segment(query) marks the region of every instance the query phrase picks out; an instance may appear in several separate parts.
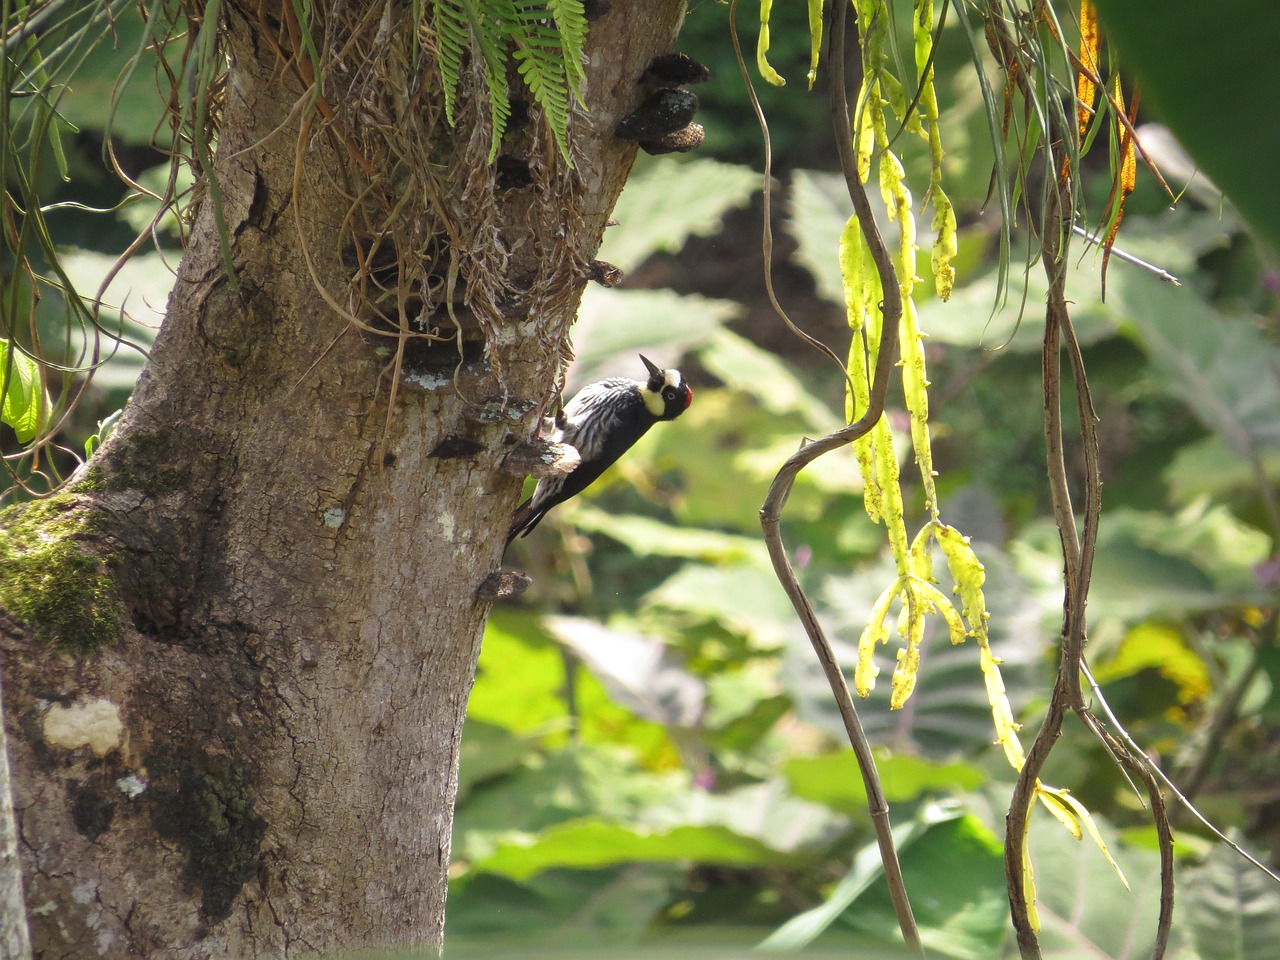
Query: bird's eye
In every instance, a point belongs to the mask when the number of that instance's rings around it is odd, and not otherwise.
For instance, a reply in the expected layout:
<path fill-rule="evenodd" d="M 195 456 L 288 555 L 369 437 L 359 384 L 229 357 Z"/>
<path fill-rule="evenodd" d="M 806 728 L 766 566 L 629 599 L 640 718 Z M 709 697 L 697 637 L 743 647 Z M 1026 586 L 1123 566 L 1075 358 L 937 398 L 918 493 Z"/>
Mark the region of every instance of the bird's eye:
<path fill-rule="evenodd" d="M 676 397 L 676 389 L 669 387 L 663 391 L 664 398 L 668 400 L 674 400 Z"/>

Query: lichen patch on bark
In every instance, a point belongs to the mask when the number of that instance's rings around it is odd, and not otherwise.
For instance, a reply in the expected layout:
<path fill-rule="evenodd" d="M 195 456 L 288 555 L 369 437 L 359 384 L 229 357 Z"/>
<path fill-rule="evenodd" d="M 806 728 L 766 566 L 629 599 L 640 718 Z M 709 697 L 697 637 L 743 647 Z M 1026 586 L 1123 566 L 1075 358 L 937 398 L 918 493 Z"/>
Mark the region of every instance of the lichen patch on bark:
<path fill-rule="evenodd" d="M 73 751 L 88 746 L 97 757 L 103 757 L 122 744 L 124 731 L 118 707 L 108 699 L 98 699 L 78 701 L 67 707 L 54 703 L 50 707 L 41 720 L 41 734 L 46 745 Z"/>

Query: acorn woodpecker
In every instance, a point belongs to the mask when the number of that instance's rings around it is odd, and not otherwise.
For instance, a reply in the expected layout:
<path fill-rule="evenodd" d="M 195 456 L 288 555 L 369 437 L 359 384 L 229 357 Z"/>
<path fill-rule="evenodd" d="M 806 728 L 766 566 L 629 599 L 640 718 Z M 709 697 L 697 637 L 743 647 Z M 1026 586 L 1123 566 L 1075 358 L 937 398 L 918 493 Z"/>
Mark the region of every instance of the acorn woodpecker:
<path fill-rule="evenodd" d="M 623 378 L 610 378 L 590 384 L 577 393 L 564 408 L 564 425 L 550 438 L 578 449 L 581 459 L 579 466 L 566 475 L 540 479 L 531 498 L 517 508 L 507 539 L 508 547 L 516 536 L 528 534 L 551 508 L 575 496 L 592 483 L 633 445 L 658 421 L 673 420 L 689 408 L 693 393 L 677 369 L 664 370 L 640 355 L 649 373 L 647 382 Z"/>

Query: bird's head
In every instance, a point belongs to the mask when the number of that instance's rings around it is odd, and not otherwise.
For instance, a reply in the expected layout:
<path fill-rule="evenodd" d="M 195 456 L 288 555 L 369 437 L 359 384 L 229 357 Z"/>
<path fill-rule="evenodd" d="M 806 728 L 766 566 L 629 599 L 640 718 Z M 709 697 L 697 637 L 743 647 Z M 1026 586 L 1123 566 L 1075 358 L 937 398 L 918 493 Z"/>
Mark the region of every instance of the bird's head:
<path fill-rule="evenodd" d="M 691 406 L 692 392 L 678 369 L 662 369 L 642 355 L 639 356 L 649 372 L 648 381 L 643 386 L 641 390 L 647 410 L 660 420 L 673 420 Z"/>

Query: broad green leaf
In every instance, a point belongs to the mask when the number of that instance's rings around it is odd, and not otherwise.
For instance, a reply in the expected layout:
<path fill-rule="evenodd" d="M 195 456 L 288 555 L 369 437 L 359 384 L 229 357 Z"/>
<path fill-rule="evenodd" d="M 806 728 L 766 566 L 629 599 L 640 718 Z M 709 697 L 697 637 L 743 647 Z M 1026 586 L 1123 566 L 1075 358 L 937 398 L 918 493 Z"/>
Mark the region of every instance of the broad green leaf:
<path fill-rule="evenodd" d="M 482 873 L 465 875 L 450 882 L 448 926 L 449 958 L 472 957 L 482 960 L 511 957 L 563 960 L 567 957 L 615 958 L 625 945 L 648 930 L 682 880 L 682 869 L 678 864 L 634 864 L 599 870 L 554 870 L 541 873 L 531 883 L 518 883 L 504 876 Z M 393 960 L 408 960 L 409 954 L 397 953 Z"/>
<path fill-rule="evenodd" d="M 987 782 L 988 777 L 978 767 L 957 761 L 940 763 L 919 757 L 879 752 L 876 763 L 885 797 L 891 804 L 915 800 L 926 794 L 954 794 L 971 792 Z M 783 773 L 796 795 L 854 816 L 866 815 L 867 796 L 857 764 L 850 751 L 813 757 L 799 757 L 788 760 L 783 767 Z"/>
<path fill-rule="evenodd" d="M 457 802 L 461 804 L 476 786 L 494 778 L 517 770 L 534 749 L 529 739 L 514 735 L 509 729 L 469 719 L 464 727 L 460 754 Z"/>
<path fill-rule="evenodd" d="M 1175 515 L 1119 509 L 1111 511 L 1100 532 L 1090 597 L 1091 613 L 1131 620 L 1157 615 L 1166 617 L 1235 604 L 1265 602 L 1267 595 L 1255 578 L 1254 567 L 1270 554 L 1270 538 L 1235 518 L 1223 505 L 1213 506 L 1202 500 L 1190 505 Z"/>
<path fill-rule="evenodd" d="M 556 825 L 590 816 L 611 822 L 634 823 L 645 813 L 691 793 L 692 781 L 686 772 L 653 773 L 640 768 L 632 751 L 617 746 L 582 744 L 551 752 L 531 753 L 519 767 L 472 785 L 469 795 L 459 806 L 454 828 L 455 859 L 465 864 L 486 858 L 515 832 L 532 839 Z"/>
<path fill-rule="evenodd" d="M 789 793 L 783 780 L 775 778 L 766 782 L 749 785 L 724 793 L 696 790 L 672 796 L 669 802 L 646 811 L 640 817 L 645 827 L 663 829 L 684 826 L 722 826 L 741 836 L 757 840 L 773 850 L 791 854 L 807 848 L 821 848 L 821 843 L 844 833 L 848 827 L 848 821 L 828 808 L 797 798 Z"/>
<path fill-rule="evenodd" d="M 501 611 L 489 619 L 482 646 L 476 681 L 468 705 L 468 719 L 505 728 L 519 735 L 566 729 L 568 720 L 563 697 L 565 666 L 562 654 L 531 614 Z"/>
<path fill-rule="evenodd" d="M 633 270 L 651 255 L 658 252 L 677 253 L 690 236 L 714 234 L 728 210 L 744 205 L 761 186 L 761 176 L 748 167 L 701 159 L 684 162 L 664 156 L 639 165 L 628 181 L 612 214 L 620 225 L 608 229 L 599 253 L 600 258 L 627 271 Z"/>
<path fill-rule="evenodd" d="M 1171 500 L 1177 505 L 1186 505 L 1202 498 L 1220 500 L 1243 493 L 1250 494 L 1257 490 L 1258 476 L 1254 464 L 1233 453 L 1219 434 L 1213 434 L 1198 442 L 1181 447 L 1163 474 L 1163 481 L 1167 485 Z M 1272 484 L 1280 485 L 1280 450 L 1259 450 L 1258 458 Z"/>
<path fill-rule="evenodd" d="M 883 865 L 878 844 L 873 841 L 858 851 L 847 874 L 830 892 L 822 903 L 797 916 L 769 936 L 758 948 L 762 951 L 796 951 L 810 944 L 841 918 L 849 907 L 883 877 Z M 913 846 L 932 829 L 962 817 L 962 812 L 953 806 L 930 805 L 914 819 L 893 828 L 894 841 L 900 858 L 905 858 Z"/>
<path fill-rule="evenodd" d="M 1231 316 L 1216 310 L 1187 286 L 1177 288 L 1133 271 L 1113 274 L 1114 303 L 1121 308 L 1146 349 L 1166 391 L 1183 400 L 1194 417 L 1219 434 L 1237 456 L 1248 459 L 1256 449 L 1280 449 L 1280 353 L 1280 349 L 1262 335 L 1253 316 Z"/>
<path fill-rule="evenodd" d="M 668 289 L 642 290 L 616 290 L 590 285 L 585 290 L 578 318 L 572 331 L 577 360 L 571 369 L 569 387 L 570 394 L 583 385 L 606 376 L 629 376 L 639 379 L 646 373 L 636 354 L 642 353 L 663 367 L 674 366 L 683 354 L 708 343 L 723 324 L 739 315 L 743 307 L 733 301 L 708 299 L 697 295 L 679 295 Z"/>
<path fill-rule="evenodd" d="M 943 813 L 957 813 L 953 805 L 939 804 L 926 807 L 925 814 L 934 820 L 900 855 L 903 875 L 923 944 L 929 955 L 967 960 L 986 960 L 1000 955 L 1002 944 L 1010 937 L 1002 844 L 991 830 L 970 812 L 944 819 Z M 875 935 L 886 942 L 899 942 L 898 925 L 887 890 L 881 882 L 872 886 L 839 916 L 841 926 Z"/>
<path fill-rule="evenodd" d="M 712 622 L 746 639 L 755 649 L 772 650 L 782 646 L 800 629 L 794 620 L 792 609 L 768 564 L 759 563 L 712 566 L 690 563 L 645 597 L 645 605 L 682 615 L 694 622 Z"/>
<path fill-rule="evenodd" d="M 573 525 L 582 530 L 603 534 L 623 544 L 639 557 L 654 556 L 679 557 L 710 562 L 737 562 L 761 556 L 764 550 L 763 543 L 757 539 L 705 529 L 673 525 L 643 516 L 611 514 L 588 506 L 578 506 L 572 513 Z"/>
<path fill-rule="evenodd" d="M 1104 684 L 1136 674 L 1145 669 L 1155 669 L 1178 688 L 1178 701 L 1183 704 L 1199 703 L 1209 695 L 1212 679 L 1205 661 L 1187 642 L 1181 631 L 1165 623 L 1144 622 L 1129 630 L 1112 656 L 1091 661 L 1091 669 L 1099 683 Z"/>
<path fill-rule="evenodd" d="M 468 705 L 468 720 L 504 728 L 516 735 L 535 738 L 552 745 L 564 745 L 574 724 L 583 742 L 630 747 L 641 762 L 655 769 L 668 769 L 678 762 L 678 755 L 664 727 L 637 717 L 627 708 L 616 703 L 592 671 L 575 671 L 576 720 L 570 716 L 564 692 L 568 670 L 566 656 L 542 625 L 541 618 L 532 613 L 501 610 L 490 616 L 482 647 L 476 681 Z"/>
<path fill-rule="evenodd" d="M 8 340 L 0 338 L 0 384 L 4 384 L 3 404 L 0 408 L 0 420 L 12 427 L 19 441 L 25 443 L 34 439 L 49 414 L 50 404 L 42 384 L 39 366 L 29 355 L 18 349 L 14 349 Z"/>
<path fill-rule="evenodd" d="M 1155 937 L 1159 898 L 1159 857 L 1154 851 L 1125 847 L 1116 842 L 1115 831 L 1098 817 L 1100 832 L 1128 878 L 1131 889 L 1127 892 L 1112 868 L 1088 839 L 1076 840 L 1044 811 L 1038 811 L 1031 823 L 1031 854 L 1034 865 L 1039 914 L 1042 922 L 1041 941 L 1046 960 L 1085 960 L 1099 957 L 1100 947 L 1111 960 L 1140 960 L 1150 957 Z M 1180 924 L 1174 922 L 1175 944 Z"/>
<path fill-rule="evenodd" d="M 688 826 L 665 830 L 650 831 L 592 818 L 585 818 L 557 826 L 536 836 L 512 836 L 489 856 L 471 866 L 476 871 L 503 875 L 523 882 L 544 870 L 555 868 L 593 869 L 631 862 L 695 863 L 742 867 L 765 866 L 795 866 L 797 858 L 721 826 L 696 827 Z"/>
<path fill-rule="evenodd" d="M 1202 960 L 1253 960 L 1274 955 L 1280 942 L 1280 886 L 1227 847 L 1219 845 L 1202 865 L 1187 871 L 1179 888 L 1194 942 Z"/>
<path fill-rule="evenodd" d="M 803 420 L 807 431 L 817 434 L 833 432 L 843 426 L 843 421 L 832 412 L 832 405 L 814 396 L 805 386 L 800 377 L 776 356 L 742 337 L 726 329 L 719 329 L 699 354 L 705 367 L 728 387 L 752 397 L 761 408 L 773 414 L 798 414 Z"/>
<path fill-rule="evenodd" d="M 640 717 L 670 727 L 694 727 L 701 720 L 706 694 L 705 683 L 690 673 L 679 658 L 661 641 L 630 632 L 612 629 L 592 620 L 576 617 L 547 617 L 544 621 L 547 630 L 578 657 L 604 684 L 614 702 Z"/>

